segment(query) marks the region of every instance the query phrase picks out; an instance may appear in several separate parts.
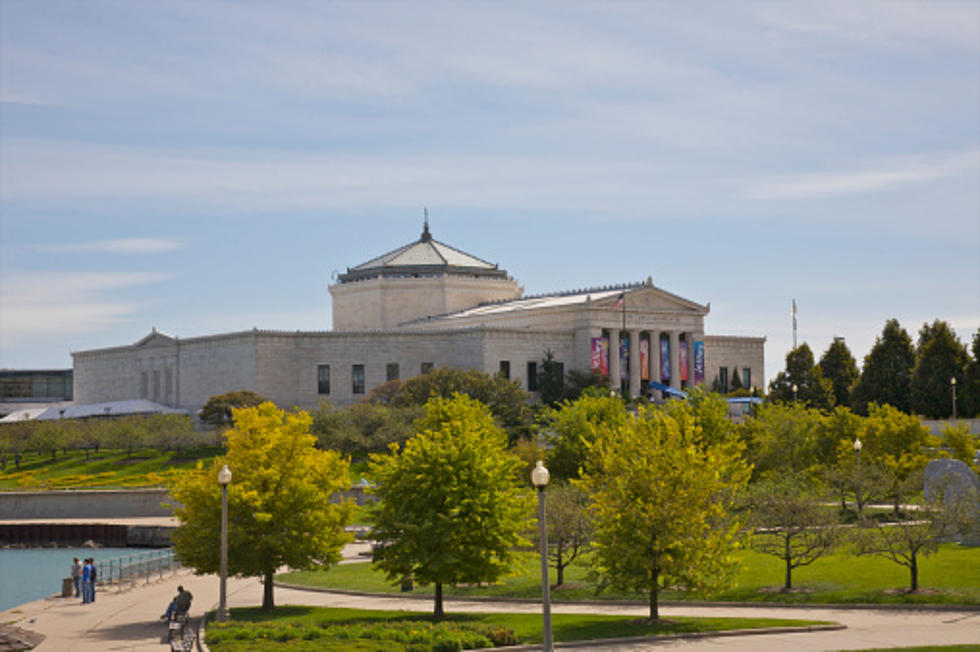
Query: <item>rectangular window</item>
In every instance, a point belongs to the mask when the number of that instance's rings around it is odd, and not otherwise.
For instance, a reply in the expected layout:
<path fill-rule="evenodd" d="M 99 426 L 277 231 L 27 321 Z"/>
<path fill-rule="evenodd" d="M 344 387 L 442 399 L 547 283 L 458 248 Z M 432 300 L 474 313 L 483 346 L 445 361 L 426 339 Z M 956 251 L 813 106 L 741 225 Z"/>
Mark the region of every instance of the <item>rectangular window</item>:
<path fill-rule="evenodd" d="M 388 363 L 386 366 L 386 381 L 390 382 L 391 381 L 399 379 L 400 374 L 399 363 Z"/>
<path fill-rule="evenodd" d="M 742 368 L 742 386 L 747 389 L 751 389 L 751 370 L 748 368 Z"/>
<path fill-rule="evenodd" d="M 537 376 L 537 361 L 529 361 L 527 364 L 527 391 L 537 391 L 538 387 Z"/>
<path fill-rule="evenodd" d="M 433 366 L 434 366 L 432 362 L 422 362 L 420 369 L 422 374 L 426 374 L 433 370 Z"/>
<path fill-rule="evenodd" d="M 140 397 L 144 399 L 149 398 L 149 391 L 148 374 L 146 371 L 142 371 L 140 378 Z"/>
<path fill-rule="evenodd" d="M 160 374 L 159 370 L 153 370 L 151 378 L 152 378 L 152 401 L 159 401 L 160 393 Z"/>
<path fill-rule="evenodd" d="M 499 375 L 506 379 L 510 379 L 510 360 L 501 360 L 499 363 Z"/>
<path fill-rule="evenodd" d="M 363 394 L 365 390 L 365 373 L 363 364 L 352 365 L 352 394 Z"/>
<path fill-rule="evenodd" d="M 728 367 L 719 367 L 719 373 L 718 378 L 720 391 L 724 392 L 728 391 Z"/>
<path fill-rule="evenodd" d="M 317 377 L 318 395 L 330 395 L 330 365 L 319 365 L 317 368 Z"/>
<path fill-rule="evenodd" d="M 172 380 L 172 370 L 168 367 L 165 371 L 165 401 L 168 405 L 171 400 L 173 378 Z"/>

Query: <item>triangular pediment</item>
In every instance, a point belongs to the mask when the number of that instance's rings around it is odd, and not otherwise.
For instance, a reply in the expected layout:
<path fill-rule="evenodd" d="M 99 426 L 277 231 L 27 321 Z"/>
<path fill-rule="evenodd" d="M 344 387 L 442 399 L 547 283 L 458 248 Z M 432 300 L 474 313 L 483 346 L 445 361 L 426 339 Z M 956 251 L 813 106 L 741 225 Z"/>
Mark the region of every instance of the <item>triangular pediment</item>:
<path fill-rule="evenodd" d="M 685 312 L 693 314 L 706 315 L 709 310 L 708 306 L 699 304 L 654 286 L 647 286 L 625 290 L 625 307 L 627 311 L 656 312 Z M 617 304 L 623 291 L 604 298 L 598 302 L 600 306 L 612 309 L 621 310 L 622 306 Z"/>
<path fill-rule="evenodd" d="M 165 346 L 169 346 L 173 345 L 177 342 L 177 338 L 153 329 L 149 334 L 135 343 L 135 346 L 140 347 Z"/>

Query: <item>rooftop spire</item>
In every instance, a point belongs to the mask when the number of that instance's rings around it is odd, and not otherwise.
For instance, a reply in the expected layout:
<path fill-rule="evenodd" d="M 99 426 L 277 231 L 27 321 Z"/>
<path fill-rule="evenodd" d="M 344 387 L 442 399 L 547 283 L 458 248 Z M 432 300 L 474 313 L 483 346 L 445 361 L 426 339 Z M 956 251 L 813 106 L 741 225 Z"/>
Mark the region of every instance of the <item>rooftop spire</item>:
<path fill-rule="evenodd" d="M 424 228 L 421 237 L 421 242 L 429 242 L 432 238 L 429 229 L 428 214 L 428 210 L 426 206 L 424 209 Z"/>

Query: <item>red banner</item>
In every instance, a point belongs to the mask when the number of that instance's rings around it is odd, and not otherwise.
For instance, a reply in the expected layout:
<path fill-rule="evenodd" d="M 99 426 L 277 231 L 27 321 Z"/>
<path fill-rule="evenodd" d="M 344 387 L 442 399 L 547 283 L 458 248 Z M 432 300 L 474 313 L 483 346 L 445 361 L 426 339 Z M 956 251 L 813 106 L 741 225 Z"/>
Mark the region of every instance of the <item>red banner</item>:
<path fill-rule="evenodd" d="M 609 375 L 608 360 L 608 341 L 602 337 L 591 338 L 591 369 L 605 375 Z"/>

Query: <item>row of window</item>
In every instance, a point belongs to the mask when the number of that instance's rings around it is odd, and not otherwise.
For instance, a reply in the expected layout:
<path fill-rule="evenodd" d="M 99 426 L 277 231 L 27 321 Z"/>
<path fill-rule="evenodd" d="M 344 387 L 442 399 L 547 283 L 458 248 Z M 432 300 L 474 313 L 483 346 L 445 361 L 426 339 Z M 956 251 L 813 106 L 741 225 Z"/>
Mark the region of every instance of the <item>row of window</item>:
<path fill-rule="evenodd" d="M 329 364 L 317 366 L 317 390 L 319 395 L 329 395 L 331 391 L 331 368 Z M 365 366 L 361 364 L 352 364 L 351 371 L 352 394 L 365 394 Z M 537 361 L 528 361 L 527 366 L 527 391 L 537 391 L 538 387 L 537 366 Z M 386 381 L 392 381 L 400 378 L 400 363 L 386 363 Z M 499 363 L 499 374 L 508 380 L 511 376 L 510 361 L 502 359 Z M 432 362 L 423 362 L 420 366 L 420 373 L 425 374 L 431 371 L 434 366 Z"/>
<path fill-rule="evenodd" d="M 331 365 L 318 365 L 317 370 L 317 378 L 318 394 L 328 396 L 331 392 Z M 365 366 L 361 364 L 353 364 L 351 369 L 352 394 L 365 394 Z M 398 380 L 400 376 L 400 363 L 387 363 L 386 368 L 386 381 Z M 434 366 L 432 362 L 423 362 L 420 366 L 420 373 L 425 374 L 432 370 Z"/>
<path fill-rule="evenodd" d="M 527 387 L 527 391 L 538 391 L 538 373 L 536 361 L 528 361 L 526 369 Z M 511 375 L 510 361 L 506 360 L 499 361 L 499 375 L 506 379 L 510 379 Z M 556 363 L 559 367 L 559 371 L 563 373 L 563 367 L 562 363 Z"/>
<path fill-rule="evenodd" d="M 729 371 L 727 367 L 719 367 L 718 383 L 722 391 L 728 391 L 729 385 Z M 741 386 L 744 388 L 752 388 L 751 377 L 751 369 L 746 367 L 741 369 Z M 735 372 L 738 372 L 737 367 Z"/>

